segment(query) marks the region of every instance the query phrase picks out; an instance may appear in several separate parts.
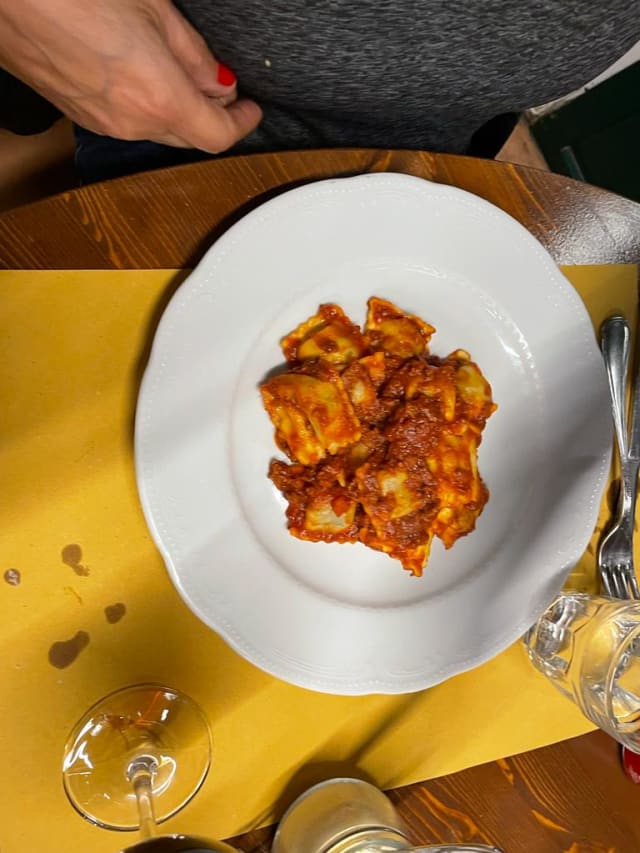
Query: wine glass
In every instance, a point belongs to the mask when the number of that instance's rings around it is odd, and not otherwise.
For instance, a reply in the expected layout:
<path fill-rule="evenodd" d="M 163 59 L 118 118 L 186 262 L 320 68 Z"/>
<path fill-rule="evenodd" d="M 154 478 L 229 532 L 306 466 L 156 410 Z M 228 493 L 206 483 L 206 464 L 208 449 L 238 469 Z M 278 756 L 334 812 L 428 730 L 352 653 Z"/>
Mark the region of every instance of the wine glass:
<path fill-rule="evenodd" d="M 63 772 L 64 789 L 72 805 L 86 819 L 104 828 L 123 831 L 140 830 L 142 841 L 126 849 L 151 853 L 163 851 L 215 851 L 231 853 L 232 848 L 227 845 L 180 835 L 156 836 L 157 825 L 180 811 L 198 791 L 206 777 L 211 763 L 212 743 L 208 722 L 196 703 L 181 692 L 157 684 L 140 684 L 120 689 L 106 696 L 89 709 L 72 729 L 64 749 Z"/>

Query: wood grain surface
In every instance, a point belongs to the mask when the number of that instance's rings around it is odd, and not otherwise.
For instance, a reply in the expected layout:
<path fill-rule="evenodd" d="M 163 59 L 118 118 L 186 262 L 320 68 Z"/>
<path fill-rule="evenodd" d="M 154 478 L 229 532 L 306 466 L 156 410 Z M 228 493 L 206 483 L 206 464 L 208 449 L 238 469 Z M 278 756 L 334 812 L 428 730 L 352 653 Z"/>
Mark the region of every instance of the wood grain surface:
<path fill-rule="evenodd" d="M 509 758 L 476 767 L 445 777 L 387 792 L 407 827 L 407 833 L 416 846 L 447 842 L 473 842 L 498 846 L 506 853 L 637 853 L 640 849 L 640 790 L 621 771 L 618 746 L 601 731 Z M 230 841 L 244 853 L 269 853 L 274 828 L 253 831 Z"/>
<path fill-rule="evenodd" d="M 192 266 L 220 233 L 254 206 L 281 191 L 313 179 L 375 171 L 398 171 L 461 187 L 495 203 L 524 224 L 561 264 L 640 262 L 640 204 L 550 173 L 503 163 L 409 151 L 345 150 L 297 152 L 221 159 L 144 174 L 76 190 L 0 215 L 0 268 L 9 269 L 175 268 Z M 576 739 L 457 773 L 451 776 L 394 790 L 390 794 L 416 843 L 425 844 L 441 841 L 474 841 L 495 844 L 508 853 L 636 853 L 640 850 L 640 791 L 621 771 L 617 744 L 598 731 Z M 260 830 L 233 840 L 239 850 L 267 853 L 273 830 Z M 474 737 L 472 719 L 461 737 Z"/>
<path fill-rule="evenodd" d="M 254 206 L 282 190 L 313 179 L 375 171 L 398 171 L 461 187 L 491 201 L 518 219 L 548 248 L 559 264 L 640 262 L 640 204 L 549 172 L 485 160 L 408 151 L 334 150 L 231 157 L 157 171 L 82 188 L 25 207 L 11 210 L 0 216 L 0 268 L 167 268 L 192 266 L 220 232 Z"/>

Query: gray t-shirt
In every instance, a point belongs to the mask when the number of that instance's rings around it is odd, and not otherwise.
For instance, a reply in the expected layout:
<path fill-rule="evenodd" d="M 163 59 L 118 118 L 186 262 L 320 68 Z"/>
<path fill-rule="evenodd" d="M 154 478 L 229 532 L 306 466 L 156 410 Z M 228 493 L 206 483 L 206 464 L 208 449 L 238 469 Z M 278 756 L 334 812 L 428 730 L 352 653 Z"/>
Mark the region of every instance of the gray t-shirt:
<path fill-rule="evenodd" d="M 216 55 L 236 72 L 241 91 L 258 101 L 264 110 L 263 124 L 233 151 L 277 150 L 329 146 L 403 147 L 455 152 L 465 151 L 473 132 L 495 115 L 524 109 L 561 96 L 594 78 L 640 38 L 640 0 L 536 0 L 527 3 L 508 0 L 232 0 L 182 0 L 177 4 L 205 38 Z"/>

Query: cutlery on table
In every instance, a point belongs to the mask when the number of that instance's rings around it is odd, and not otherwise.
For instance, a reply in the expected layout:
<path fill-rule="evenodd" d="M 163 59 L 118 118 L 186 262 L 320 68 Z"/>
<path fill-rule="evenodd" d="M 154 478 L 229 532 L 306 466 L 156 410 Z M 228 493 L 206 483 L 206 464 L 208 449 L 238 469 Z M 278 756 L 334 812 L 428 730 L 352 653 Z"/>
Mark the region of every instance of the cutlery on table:
<path fill-rule="evenodd" d="M 620 488 L 616 510 L 612 523 L 600 543 L 597 558 L 598 568 L 605 592 L 612 597 L 628 599 L 640 597 L 633 559 L 633 540 L 638 473 L 640 462 L 640 371 L 636 371 L 631 392 L 631 428 L 629 433 L 627 426 L 626 401 L 625 395 L 630 356 L 630 332 L 628 322 L 621 316 L 612 316 L 605 321 L 601 329 L 601 346 L 610 388 L 616 440 L 620 463 Z"/>

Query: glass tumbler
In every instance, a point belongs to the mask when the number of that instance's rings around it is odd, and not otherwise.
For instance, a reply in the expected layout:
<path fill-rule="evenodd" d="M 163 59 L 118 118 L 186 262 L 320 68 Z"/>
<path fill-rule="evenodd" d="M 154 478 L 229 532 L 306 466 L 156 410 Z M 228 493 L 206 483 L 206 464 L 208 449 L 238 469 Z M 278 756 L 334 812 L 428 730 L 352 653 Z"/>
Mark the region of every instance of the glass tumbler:
<path fill-rule="evenodd" d="M 525 636 L 524 641 L 531 663 L 565 695 L 578 705 L 585 716 L 623 745 L 635 752 L 640 752 L 640 601 L 611 599 L 579 593 L 560 594 Z"/>
<path fill-rule="evenodd" d="M 376 787 L 359 779 L 347 778 L 335 778 L 315 785 L 295 800 L 281 819 L 273 842 L 272 853 L 387 853 L 428 851 L 432 853 L 502 853 L 495 848 L 471 843 L 446 843 L 417 847 L 412 846 L 405 827 L 390 800 Z"/>

